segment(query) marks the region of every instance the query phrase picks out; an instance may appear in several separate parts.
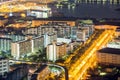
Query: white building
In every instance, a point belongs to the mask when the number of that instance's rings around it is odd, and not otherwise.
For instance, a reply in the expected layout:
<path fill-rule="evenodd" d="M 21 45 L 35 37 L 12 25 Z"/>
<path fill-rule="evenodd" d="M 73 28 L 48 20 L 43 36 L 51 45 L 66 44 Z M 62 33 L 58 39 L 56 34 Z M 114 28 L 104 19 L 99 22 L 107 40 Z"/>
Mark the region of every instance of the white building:
<path fill-rule="evenodd" d="M 8 59 L 0 57 L 0 75 L 4 75 L 4 73 L 9 71 L 9 63 Z"/>
<path fill-rule="evenodd" d="M 53 43 L 48 45 L 47 48 L 47 52 L 46 50 L 47 54 L 47 59 L 51 61 L 55 61 L 63 56 L 65 56 L 67 52 L 67 48 L 66 50 L 67 47 L 65 43 L 59 43 L 53 42 Z"/>
<path fill-rule="evenodd" d="M 40 7 L 37 7 L 33 9 L 28 11 L 27 14 L 27 16 L 35 16 L 37 18 L 47 18 L 52 16 L 51 8 L 43 7 L 44 8 Z"/>
<path fill-rule="evenodd" d="M 57 59 L 56 48 L 56 44 L 51 44 L 47 46 L 47 59 L 52 61 L 56 61 Z"/>
<path fill-rule="evenodd" d="M 52 42 L 57 40 L 57 34 L 56 33 L 46 34 L 48 33 L 44 34 L 44 47 L 47 47 L 48 44 L 52 43 Z"/>

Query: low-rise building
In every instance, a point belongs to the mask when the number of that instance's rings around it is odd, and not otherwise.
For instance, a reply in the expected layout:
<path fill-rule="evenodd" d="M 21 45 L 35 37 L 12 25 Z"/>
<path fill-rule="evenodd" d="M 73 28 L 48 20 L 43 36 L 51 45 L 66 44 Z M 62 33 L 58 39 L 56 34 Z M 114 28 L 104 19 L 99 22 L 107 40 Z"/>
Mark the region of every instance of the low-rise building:
<path fill-rule="evenodd" d="M 24 64 L 23 64 L 19 66 L 16 67 L 18 68 L 15 68 L 15 69 L 11 71 L 6 73 L 5 75 L 0 77 L 0 80 L 20 80 L 24 78 L 22 77 L 25 77 L 28 73 L 28 65 Z"/>
<path fill-rule="evenodd" d="M 75 21 L 73 20 L 60 20 L 62 21 L 56 20 L 50 20 L 42 19 L 44 20 L 35 19 L 37 20 L 32 20 L 32 27 L 38 26 L 50 23 L 54 25 L 55 24 L 61 25 L 62 23 L 62 25 L 65 24 L 69 25 L 70 26 L 75 26 Z"/>
<path fill-rule="evenodd" d="M 105 64 L 116 65 L 120 66 L 120 49 L 111 48 L 105 47 L 107 48 L 104 48 L 98 51 L 97 53 L 97 57 L 98 63 Z"/>
<path fill-rule="evenodd" d="M 38 5 L 36 9 L 32 9 L 27 12 L 27 16 L 33 16 L 37 18 L 46 18 L 51 17 L 52 14 L 50 13 L 52 13 L 50 8 L 45 7 L 47 8 L 43 7 L 45 8 L 41 7 L 38 7 Z"/>

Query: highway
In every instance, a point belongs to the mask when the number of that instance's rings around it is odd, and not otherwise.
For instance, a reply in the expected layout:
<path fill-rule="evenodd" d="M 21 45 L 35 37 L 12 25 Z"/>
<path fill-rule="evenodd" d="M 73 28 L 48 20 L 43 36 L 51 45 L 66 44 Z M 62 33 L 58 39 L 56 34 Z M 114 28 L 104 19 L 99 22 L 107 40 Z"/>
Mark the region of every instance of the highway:
<path fill-rule="evenodd" d="M 116 29 L 115 25 L 113 29 L 113 26 L 111 29 L 110 27 L 112 26 L 104 25 L 106 26 L 102 26 L 105 28 L 100 29 L 96 29 L 96 31 L 92 34 L 94 35 L 91 35 L 89 39 L 76 50 L 63 64 L 64 65 L 67 67 L 68 71 L 68 80 L 83 80 L 87 79 L 87 71 L 90 69 L 88 68 L 93 68 L 95 67 L 97 63 L 96 56 L 96 51 L 103 47 L 113 38 L 115 33 L 115 27 Z M 105 27 L 107 26 L 107 28 Z"/>

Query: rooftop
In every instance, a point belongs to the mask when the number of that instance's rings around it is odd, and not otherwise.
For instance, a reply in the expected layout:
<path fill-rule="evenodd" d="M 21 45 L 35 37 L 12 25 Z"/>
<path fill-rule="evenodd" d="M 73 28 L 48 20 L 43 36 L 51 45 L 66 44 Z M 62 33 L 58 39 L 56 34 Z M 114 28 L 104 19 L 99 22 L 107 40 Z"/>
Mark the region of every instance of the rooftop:
<path fill-rule="evenodd" d="M 98 52 L 105 53 L 116 54 L 120 54 L 120 49 L 113 48 L 109 48 L 108 47 L 104 48 L 98 51 Z"/>

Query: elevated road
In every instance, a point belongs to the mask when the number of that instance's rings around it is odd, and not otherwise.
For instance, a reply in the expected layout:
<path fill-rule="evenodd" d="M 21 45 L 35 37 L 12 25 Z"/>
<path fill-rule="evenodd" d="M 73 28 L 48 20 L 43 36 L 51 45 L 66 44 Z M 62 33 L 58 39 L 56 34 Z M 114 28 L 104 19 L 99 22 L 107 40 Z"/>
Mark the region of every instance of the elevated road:
<path fill-rule="evenodd" d="M 68 79 L 71 80 L 83 80 L 83 79 L 85 80 L 86 78 L 87 72 L 89 68 L 91 68 L 95 67 L 97 62 L 96 57 L 96 51 L 103 47 L 114 37 L 116 27 L 114 26 L 105 25 L 101 27 L 103 28 L 101 29 L 102 28 L 98 28 L 101 26 L 96 27 L 96 29 L 92 36 L 83 44 L 65 61 L 63 65 L 65 65 L 67 67 L 68 71 Z"/>

